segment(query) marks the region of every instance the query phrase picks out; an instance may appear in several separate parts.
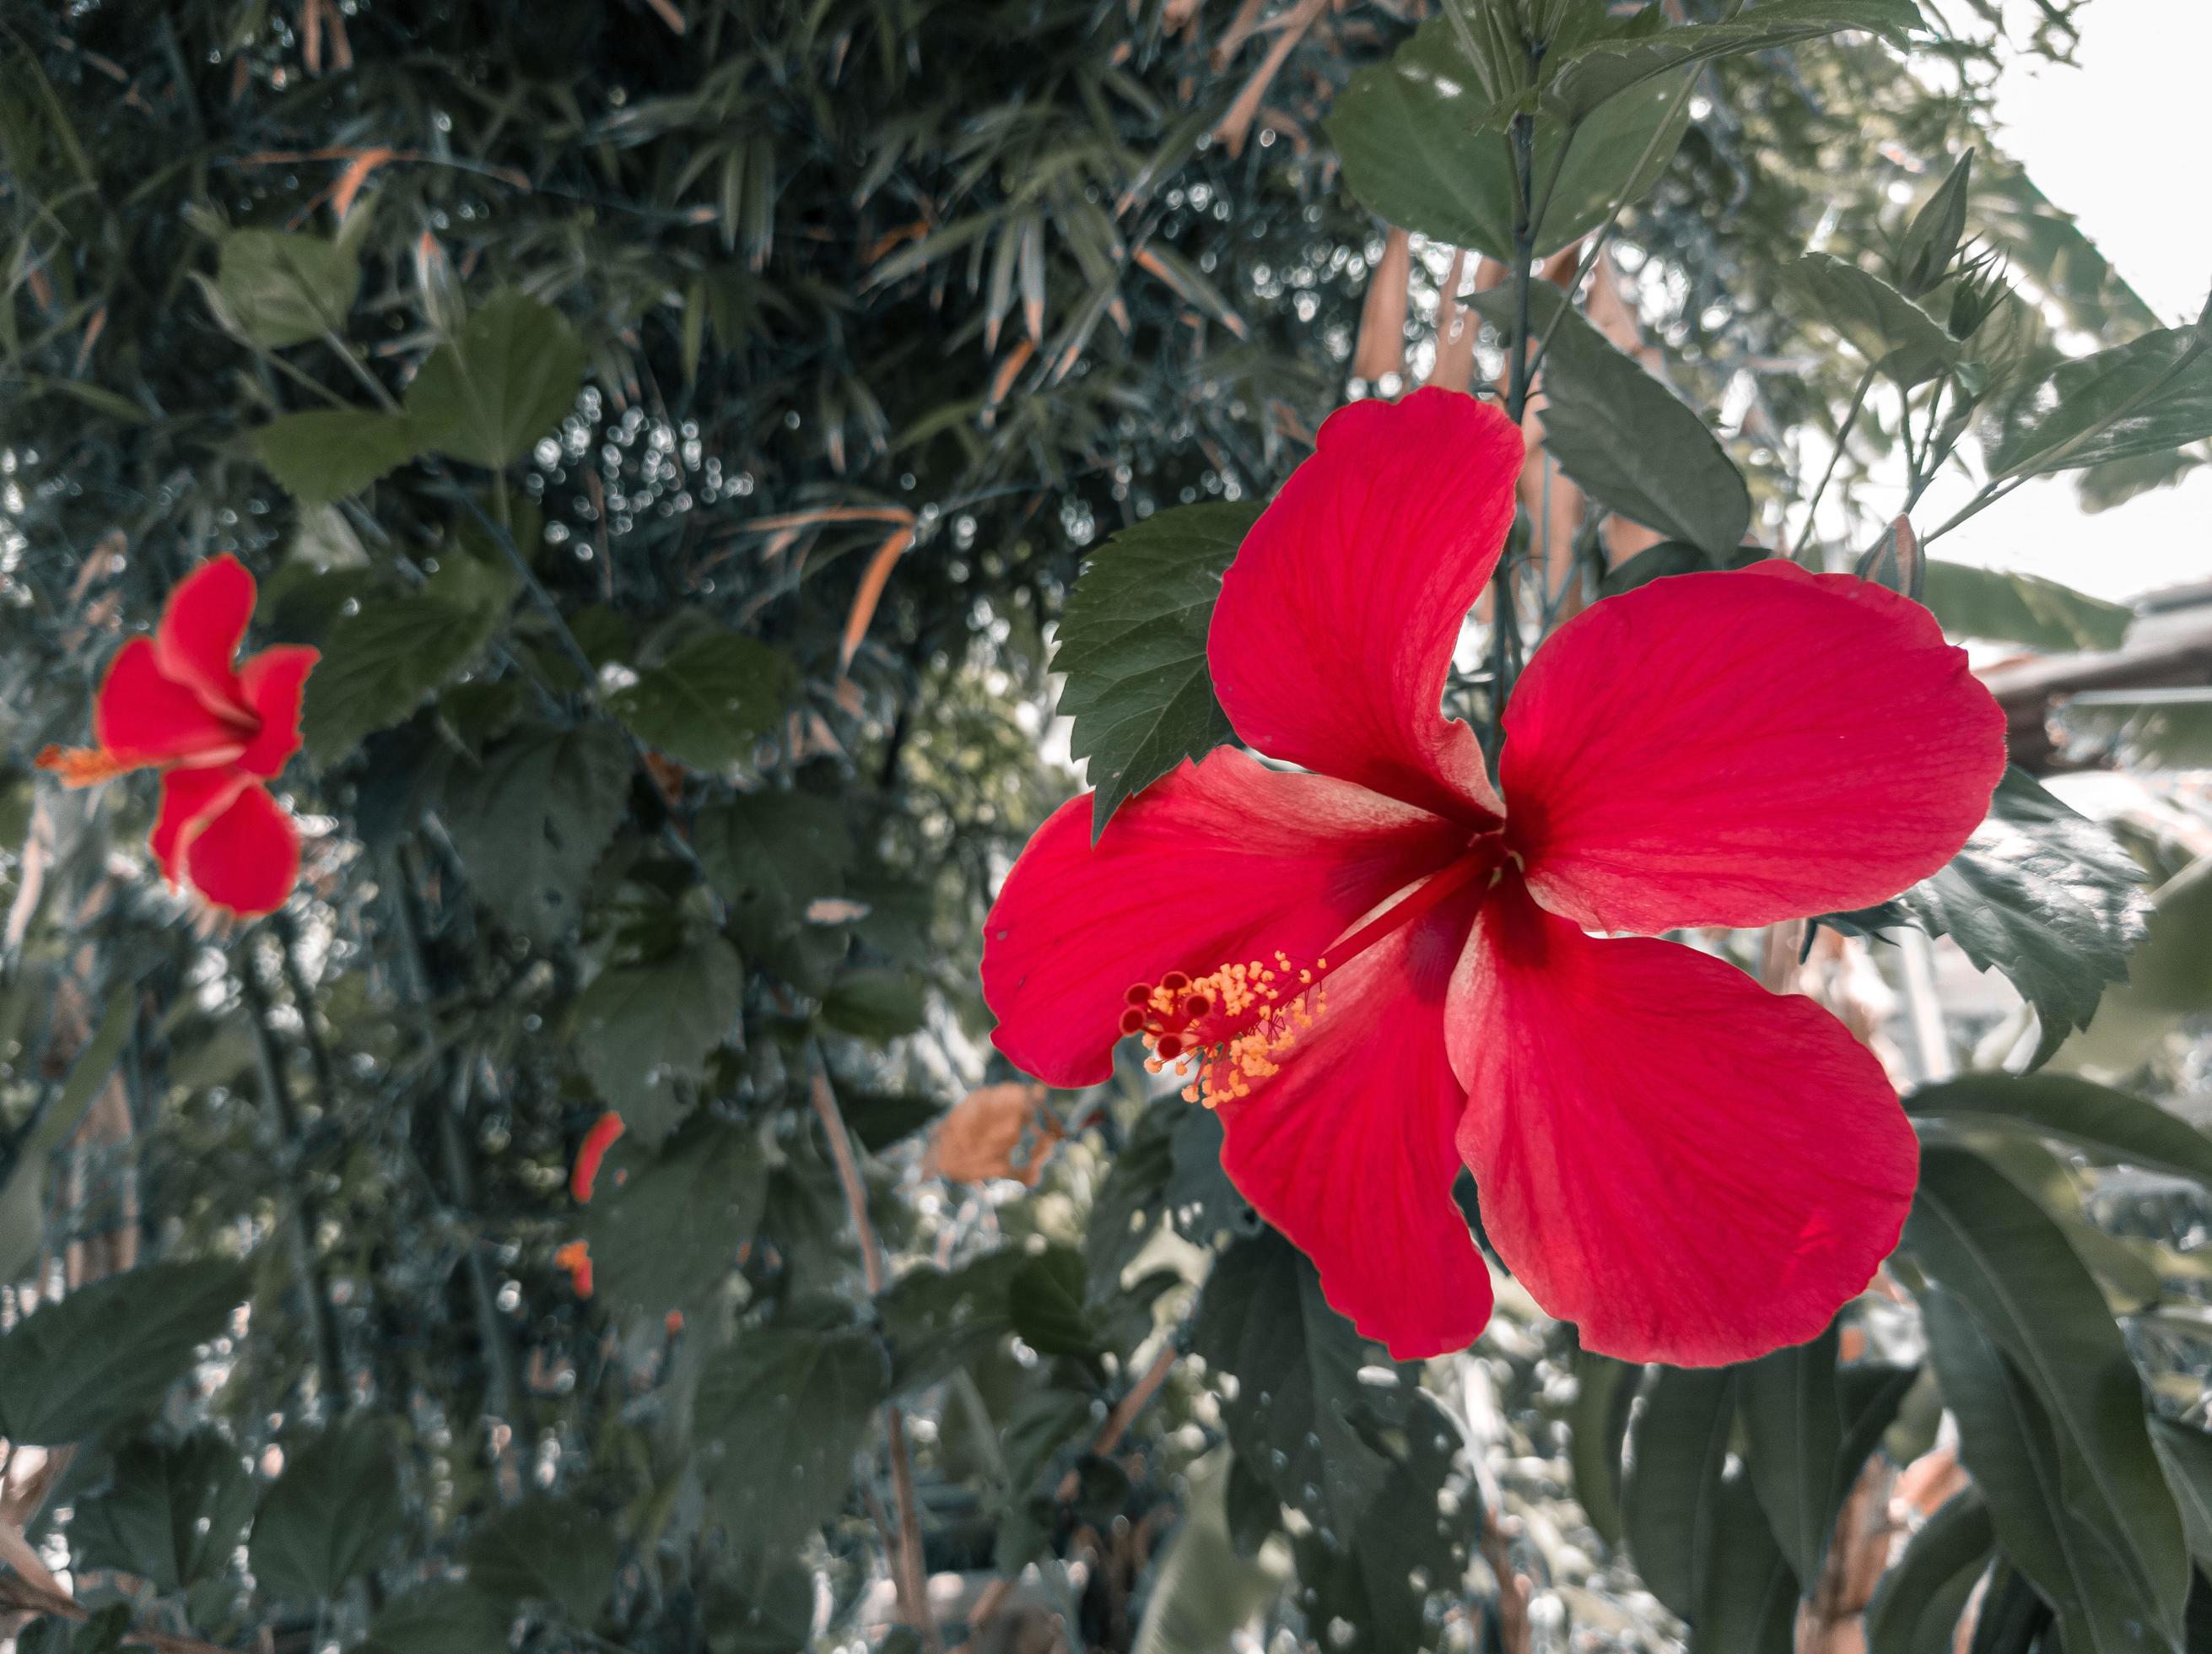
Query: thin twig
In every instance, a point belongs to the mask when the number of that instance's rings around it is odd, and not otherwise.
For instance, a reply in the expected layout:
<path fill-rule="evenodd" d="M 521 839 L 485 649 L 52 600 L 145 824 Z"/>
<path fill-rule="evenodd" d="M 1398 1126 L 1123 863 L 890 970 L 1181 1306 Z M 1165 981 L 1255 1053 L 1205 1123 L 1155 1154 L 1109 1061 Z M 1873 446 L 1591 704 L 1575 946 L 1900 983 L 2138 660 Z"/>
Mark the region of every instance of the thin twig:
<path fill-rule="evenodd" d="M 1838 429 L 1828 464 L 1812 496 L 1799 538 L 1800 547 L 1811 540 L 1817 510 L 1844 454 L 1849 437 L 1876 377 L 1878 369 L 1870 365 L 1860 380 Z"/>
<path fill-rule="evenodd" d="M 898 1528 L 893 1577 L 903 1620 L 920 1633 L 930 1654 L 943 1654 L 943 1643 L 929 1608 L 916 1499 L 902 1410 L 894 1403 L 885 1404 L 884 1419 Z M 810 1052 L 810 1099 L 827 1136 L 844 1201 L 860 1244 L 864 1280 L 872 1297 L 880 1294 L 888 1284 L 881 1243 L 868 1213 L 866 1185 L 820 1051 Z"/>

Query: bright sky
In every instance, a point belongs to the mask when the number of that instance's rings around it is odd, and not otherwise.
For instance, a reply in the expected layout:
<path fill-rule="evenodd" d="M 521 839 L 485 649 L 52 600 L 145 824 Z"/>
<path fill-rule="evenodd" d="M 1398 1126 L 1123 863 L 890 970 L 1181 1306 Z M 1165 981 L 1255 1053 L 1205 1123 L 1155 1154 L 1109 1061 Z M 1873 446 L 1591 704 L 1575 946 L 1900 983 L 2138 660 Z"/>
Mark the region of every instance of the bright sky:
<path fill-rule="evenodd" d="M 2080 11 L 2079 68 L 2017 65 L 1999 83 L 1997 102 L 2006 147 L 2052 201 L 2069 211 L 2154 309 L 2171 323 L 2195 318 L 2212 288 L 2212 212 L 2205 211 L 2199 173 L 2207 126 L 2203 65 L 2212 62 L 2212 6 L 2203 0 L 2097 0 Z M 1938 554 L 1956 560 L 2042 575 L 2100 596 L 2123 599 L 2157 587 L 2212 579 L 2212 465 L 2191 472 L 2184 482 L 2094 516 L 2081 512 L 2069 477 L 2034 482 L 1946 537 Z M 1948 481 L 1931 490 L 1918 515 L 1926 525 L 1942 521 L 1972 490 Z"/>

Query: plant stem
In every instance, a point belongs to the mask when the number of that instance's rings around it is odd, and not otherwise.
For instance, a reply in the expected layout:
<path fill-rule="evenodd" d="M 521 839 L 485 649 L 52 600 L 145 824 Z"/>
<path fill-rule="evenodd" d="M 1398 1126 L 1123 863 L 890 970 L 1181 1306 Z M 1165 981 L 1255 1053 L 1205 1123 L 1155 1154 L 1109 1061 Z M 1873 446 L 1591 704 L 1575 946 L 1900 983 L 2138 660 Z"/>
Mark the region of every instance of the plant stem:
<path fill-rule="evenodd" d="M 897 1522 L 897 1547 L 893 1560 L 893 1575 L 902 1619 L 920 1633 L 929 1654 L 942 1654 L 943 1643 L 929 1608 L 916 1499 L 902 1410 L 894 1403 L 886 1403 L 884 1413 Z M 818 1048 L 810 1050 L 810 1101 L 825 1131 L 847 1209 L 860 1244 L 864 1281 L 872 1298 L 880 1294 L 888 1284 L 881 1244 L 868 1213 L 866 1186 L 852 1149 L 851 1140 Z"/>
<path fill-rule="evenodd" d="M 1517 429 L 1523 421 L 1531 386 L 1530 317 L 1535 223 L 1534 214 L 1534 119 L 1524 112 L 1514 117 L 1510 134 L 1515 177 L 1514 260 L 1515 319 L 1509 346 L 1505 412 Z M 1492 760 L 1503 744 L 1503 719 L 1518 666 L 1519 624 L 1514 594 L 1514 559 L 1509 548 L 1496 567 L 1492 581 L 1491 714 Z M 1531 49 L 1532 80 L 1537 54 Z"/>
<path fill-rule="evenodd" d="M 1812 496 L 1799 538 L 1799 551 L 1811 539 L 1817 510 L 1844 454 L 1850 435 L 1863 408 L 1877 374 L 1877 368 L 1870 365 L 1858 383 L 1838 431 L 1829 462 Z"/>
<path fill-rule="evenodd" d="M 328 1288 L 315 1248 L 320 1218 L 304 1176 L 303 1131 L 295 1103 L 283 1074 L 282 1056 L 270 1021 L 270 1002 L 249 946 L 237 973 L 252 1031 L 260 1085 L 280 1146 L 281 1173 L 292 1263 L 325 1405 L 333 1414 L 344 1407 L 349 1394 L 336 1327 L 330 1317 Z"/>

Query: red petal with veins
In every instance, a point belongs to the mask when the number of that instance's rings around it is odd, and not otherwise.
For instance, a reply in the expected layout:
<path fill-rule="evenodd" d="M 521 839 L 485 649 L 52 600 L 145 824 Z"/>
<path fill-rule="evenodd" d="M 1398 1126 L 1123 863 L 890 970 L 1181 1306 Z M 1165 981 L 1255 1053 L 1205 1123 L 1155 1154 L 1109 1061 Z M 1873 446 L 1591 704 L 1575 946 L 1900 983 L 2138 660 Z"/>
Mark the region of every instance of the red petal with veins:
<path fill-rule="evenodd" d="M 1226 1135 L 1222 1165 L 1238 1189 L 1316 1264 L 1328 1302 L 1403 1360 L 1464 1348 L 1485 1326 L 1492 1307 L 1489 1275 L 1450 1192 L 1460 1167 L 1453 1135 L 1467 1101 L 1446 1051 L 1443 1014 L 1448 988 L 1480 891 L 1468 891 L 1386 938 L 1328 978 L 1316 1025 L 1279 1057 L 1279 1073 L 1255 1083 L 1251 1096 L 1218 1107 Z"/>
<path fill-rule="evenodd" d="M 319 658 L 318 650 L 306 646 L 275 646 L 259 652 L 244 664 L 239 679 L 241 695 L 260 721 L 260 729 L 236 762 L 249 773 L 264 777 L 275 777 L 301 746 L 300 721 L 304 682 Z"/>
<path fill-rule="evenodd" d="M 1597 939 L 1537 907 L 1510 878 L 1491 893 L 1452 982 L 1447 1025 L 1453 1065 L 1471 1094 L 1457 1142 L 1476 1178 L 1485 1230 L 1507 1264 L 1551 1314 L 1577 1323 L 1584 1347 L 1630 1360 L 1705 1366 L 1738 1361 L 1816 1336 L 1895 1246 L 1918 1170 L 1917 1139 L 1877 1060 L 1812 1000 L 1770 994 L 1734 966 L 1675 942 Z"/>
<path fill-rule="evenodd" d="M 184 863 L 189 883 L 213 904 L 249 918 L 272 911 L 283 903 L 296 883 L 301 854 L 296 825 L 262 785 L 246 786 L 228 806 L 189 837 L 185 847 Z"/>
<path fill-rule="evenodd" d="M 1186 763 L 1121 807 L 1094 847 L 1089 794 L 1079 796 L 1054 813 L 1016 861 L 986 922 L 981 977 L 985 999 L 1001 1021 L 992 1039 L 1023 1070 L 1054 1085 L 1087 1085 L 1109 1078 L 1128 987 L 1178 970 L 1195 977 L 1228 962 L 1285 952 L 1309 960 L 1385 897 L 1447 862 L 1468 841 L 1467 829 L 1340 780 L 1269 769 L 1240 751 L 1224 747 L 1197 764 Z"/>
<path fill-rule="evenodd" d="M 128 641 L 112 660 L 96 697 L 94 721 L 95 738 L 101 748 L 130 768 L 158 763 L 228 763 L 243 751 L 252 732 L 236 721 L 216 716 L 188 688 L 163 676 L 157 665 L 155 644 L 145 637 Z"/>
<path fill-rule="evenodd" d="M 188 689 L 211 711 L 243 715 L 247 709 L 233 666 L 255 605 L 256 586 L 252 577 L 234 556 L 226 553 L 200 563 L 170 593 L 154 642 L 161 673 Z"/>
<path fill-rule="evenodd" d="M 1498 410 L 1458 392 L 1422 389 L 1398 403 L 1362 401 L 1339 410 L 1322 425 L 1316 453 L 1297 470 L 1245 539 L 1225 576 L 1211 624 L 1208 661 L 1216 693 L 1241 738 L 1260 751 L 1480 825 L 1501 813 L 1472 730 L 1441 714 L 1442 687 L 1466 616 L 1494 569 L 1512 519 L 1524 447 L 1519 433 Z"/>
<path fill-rule="evenodd" d="M 1510 803 L 1509 837 L 1526 860 L 1529 889 L 1545 907 L 1597 930 L 1654 933 L 1686 926 L 1746 927 L 1879 903 L 1944 866 L 1982 820 L 2004 766 L 2004 715 L 1923 605 L 1850 575 L 1816 575 L 1772 561 L 1751 570 L 1667 578 L 1601 602 L 1563 626 L 1536 652 L 1507 707 L 1501 781 Z"/>
<path fill-rule="evenodd" d="M 177 768 L 166 771 L 161 776 L 159 809 L 149 844 L 165 879 L 174 886 L 185 882 L 183 852 L 201 830 L 233 804 L 241 792 L 255 784 L 250 775 L 232 765 L 205 768 Z"/>

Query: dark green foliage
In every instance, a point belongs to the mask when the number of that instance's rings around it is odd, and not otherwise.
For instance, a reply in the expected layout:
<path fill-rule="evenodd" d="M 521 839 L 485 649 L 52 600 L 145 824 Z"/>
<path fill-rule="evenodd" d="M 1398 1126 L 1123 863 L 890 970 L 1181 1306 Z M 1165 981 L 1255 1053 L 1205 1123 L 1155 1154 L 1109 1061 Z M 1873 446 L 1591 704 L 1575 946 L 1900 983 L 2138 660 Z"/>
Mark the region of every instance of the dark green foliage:
<path fill-rule="evenodd" d="M 331 1597 L 358 1576 L 376 1566 L 395 1540 L 404 1517 L 393 1432 L 380 1420 L 366 1419 L 333 1426 L 319 1435 L 304 1437 L 290 1444 L 282 1473 L 263 1497 L 254 1519 L 250 1556 L 255 1574 L 277 1595 L 312 1600 Z"/>

